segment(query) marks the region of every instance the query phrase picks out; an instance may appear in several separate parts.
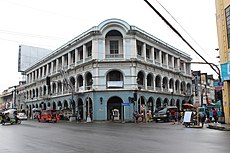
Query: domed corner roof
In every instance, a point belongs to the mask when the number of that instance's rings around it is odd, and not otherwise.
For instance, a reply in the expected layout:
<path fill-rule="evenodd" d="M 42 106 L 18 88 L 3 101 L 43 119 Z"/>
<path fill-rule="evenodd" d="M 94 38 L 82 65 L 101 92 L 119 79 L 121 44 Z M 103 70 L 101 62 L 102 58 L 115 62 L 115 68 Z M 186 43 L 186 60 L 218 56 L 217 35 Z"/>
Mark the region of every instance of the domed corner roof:
<path fill-rule="evenodd" d="M 115 18 L 110 18 L 112 19 L 108 19 L 101 22 L 98 26 L 98 30 L 102 31 L 104 28 L 112 24 L 116 24 L 121 26 L 125 28 L 127 30 L 131 29 L 130 28 L 130 25 L 126 22 L 123 20 Z"/>

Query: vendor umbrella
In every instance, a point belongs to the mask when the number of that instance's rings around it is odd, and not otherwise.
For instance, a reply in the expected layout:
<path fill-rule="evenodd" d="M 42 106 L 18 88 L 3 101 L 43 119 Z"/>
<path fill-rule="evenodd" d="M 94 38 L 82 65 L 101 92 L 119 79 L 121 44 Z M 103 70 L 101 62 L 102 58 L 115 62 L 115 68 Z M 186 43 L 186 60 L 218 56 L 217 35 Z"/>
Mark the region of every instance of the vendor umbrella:
<path fill-rule="evenodd" d="M 194 107 L 192 104 L 186 103 L 182 105 L 185 107 Z"/>

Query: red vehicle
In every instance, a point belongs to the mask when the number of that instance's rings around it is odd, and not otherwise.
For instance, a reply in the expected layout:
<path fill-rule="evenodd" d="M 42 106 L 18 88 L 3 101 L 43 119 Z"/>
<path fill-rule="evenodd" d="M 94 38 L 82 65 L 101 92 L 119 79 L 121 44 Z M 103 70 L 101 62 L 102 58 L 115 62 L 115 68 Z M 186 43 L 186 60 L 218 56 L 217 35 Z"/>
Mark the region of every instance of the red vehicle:
<path fill-rule="evenodd" d="M 55 122 L 56 123 L 59 119 L 60 121 L 60 118 L 59 111 L 53 110 L 42 110 L 38 116 L 37 118 L 40 123 L 40 121 L 51 122 Z"/>

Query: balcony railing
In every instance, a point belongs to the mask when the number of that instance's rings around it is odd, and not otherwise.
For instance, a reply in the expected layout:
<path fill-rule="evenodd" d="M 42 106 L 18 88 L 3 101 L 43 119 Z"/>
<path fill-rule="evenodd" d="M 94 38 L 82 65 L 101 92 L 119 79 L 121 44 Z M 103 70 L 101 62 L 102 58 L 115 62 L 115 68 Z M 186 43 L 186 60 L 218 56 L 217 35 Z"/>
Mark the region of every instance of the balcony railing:
<path fill-rule="evenodd" d="M 156 91 L 161 91 L 161 87 L 156 87 Z"/>
<path fill-rule="evenodd" d="M 150 90 L 154 90 L 154 86 L 147 86 L 147 89 Z"/>
<path fill-rule="evenodd" d="M 148 58 L 146 59 L 148 63 L 153 63 L 153 59 L 150 59 Z"/>
<path fill-rule="evenodd" d="M 82 59 L 78 61 L 77 60 L 77 64 L 82 64 L 83 63 L 83 59 Z"/>
<path fill-rule="evenodd" d="M 92 60 L 92 56 L 85 58 L 85 62 Z"/>
<path fill-rule="evenodd" d="M 161 62 L 160 64 L 160 61 L 155 60 L 155 64 L 159 66 L 160 66 Z"/>
<path fill-rule="evenodd" d="M 144 57 L 143 57 L 139 55 L 137 55 L 137 59 L 144 60 Z"/>
<path fill-rule="evenodd" d="M 123 87 L 123 81 L 107 81 L 107 87 L 119 87 L 119 88 Z"/>
<path fill-rule="evenodd" d="M 125 56 L 122 54 L 106 54 L 105 57 L 108 58 L 123 58 Z"/>

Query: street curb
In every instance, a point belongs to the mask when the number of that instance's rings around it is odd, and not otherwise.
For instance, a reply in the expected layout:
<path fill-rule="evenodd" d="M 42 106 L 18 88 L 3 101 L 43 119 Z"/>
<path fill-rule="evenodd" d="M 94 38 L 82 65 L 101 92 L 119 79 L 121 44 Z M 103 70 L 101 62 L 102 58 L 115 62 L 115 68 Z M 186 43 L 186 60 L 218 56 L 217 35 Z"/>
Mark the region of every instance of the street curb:
<path fill-rule="evenodd" d="M 230 127 L 224 126 L 223 126 L 219 125 L 221 126 L 209 124 L 207 127 L 208 128 L 217 130 L 226 131 L 230 131 Z"/>

